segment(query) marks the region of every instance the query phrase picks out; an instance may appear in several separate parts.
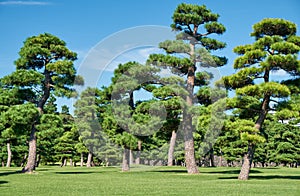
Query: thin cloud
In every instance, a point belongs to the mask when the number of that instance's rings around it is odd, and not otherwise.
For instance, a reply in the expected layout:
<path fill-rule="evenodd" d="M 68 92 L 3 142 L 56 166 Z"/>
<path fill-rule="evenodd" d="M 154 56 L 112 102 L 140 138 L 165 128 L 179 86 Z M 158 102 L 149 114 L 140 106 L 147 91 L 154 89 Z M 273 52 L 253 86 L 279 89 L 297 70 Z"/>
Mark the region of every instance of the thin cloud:
<path fill-rule="evenodd" d="M 0 5 L 47 5 L 51 4 L 49 2 L 35 1 L 2 1 L 1 0 Z"/>

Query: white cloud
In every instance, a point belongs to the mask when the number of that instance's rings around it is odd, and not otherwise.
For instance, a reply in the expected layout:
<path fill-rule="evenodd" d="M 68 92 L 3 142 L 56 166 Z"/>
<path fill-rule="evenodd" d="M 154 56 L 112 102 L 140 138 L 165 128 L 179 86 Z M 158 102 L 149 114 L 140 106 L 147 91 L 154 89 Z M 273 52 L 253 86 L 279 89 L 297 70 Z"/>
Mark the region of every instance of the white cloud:
<path fill-rule="evenodd" d="M 278 76 L 282 77 L 289 76 L 289 74 L 285 71 L 281 69 L 276 71 L 275 70 L 272 74 L 274 75 L 272 76 Z"/>
<path fill-rule="evenodd" d="M 51 4 L 49 2 L 35 1 L 2 1 L 1 0 L 0 5 L 47 5 Z"/>

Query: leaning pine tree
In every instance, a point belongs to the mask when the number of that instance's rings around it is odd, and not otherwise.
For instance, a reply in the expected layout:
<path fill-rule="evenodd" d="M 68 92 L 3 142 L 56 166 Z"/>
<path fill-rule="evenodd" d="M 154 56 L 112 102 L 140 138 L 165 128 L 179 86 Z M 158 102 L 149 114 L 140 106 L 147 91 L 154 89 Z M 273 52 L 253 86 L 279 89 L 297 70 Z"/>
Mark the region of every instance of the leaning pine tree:
<path fill-rule="evenodd" d="M 76 71 L 73 65 L 73 62 L 77 57 L 76 53 L 71 51 L 66 47 L 66 43 L 55 36 L 47 33 L 36 36 L 33 36 L 26 39 L 19 53 L 20 57 L 15 61 L 16 71 L 9 75 L 4 77 L 2 81 L 4 84 L 14 86 L 19 88 L 20 92 L 22 92 L 26 100 L 35 104 L 39 112 L 40 116 L 43 114 L 44 106 L 51 94 L 60 97 L 71 97 L 75 95 L 75 91 L 72 87 L 75 81 L 79 84 L 84 83 L 81 77 L 76 76 Z M 39 123 L 39 117 L 37 117 L 33 123 L 29 140 L 29 150 L 27 163 L 22 172 L 30 173 L 35 170 L 36 162 L 37 136 L 36 138 L 37 126 Z"/>
<path fill-rule="evenodd" d="M 203 5 L 202 6 L 182 3 L 176 9 L 172 17 L 173 21 L 171 28 L 176 31 L 180 32 L 177 36 L 177 40 L 168 40 L 160 43 L 159 47 L 166 51 L 167 55 L 159 54 L 153 54 L 149 56 L 148 63 L 153 65 L 169 67 L 172 72 L 181 76 L 186 76 L 186 87 L 187 95 L 185 96 L 186 104 L 183 113 L 183 129 L 185 148 L 185 160 L 188 173 L 194 174 L 199 172 L 196 163 L 195 156 L 192 121 L 192 117 L 188 108 L 193 105 L 194 93 L 194 87 L 198 84 L 200 74 L 196 73 L 197 66 L 208 67 L 222 66 L 226 63 L 227 59 L 223 57 L 211 56 L 209 52 L 220 49 L 225 48 L 225 43 L 216 40 L 208 37 L 210 34 L 223 34 L 225 31 L 225 27 L 217 21 L 219 17 L 219 15 L 212 12 Z"/>
<path fill-rule="evenodd" d="M 248 142 L 248 149 L 243 158 L 243 164 L 238 178 L 241 180 L 248 180 L 255 146 L 259 142 L 265 141 L 260 133 L 263 123 L 269 111 L 274 108 L 271 107 L 272 103 L 278 104 L 282 100 L 281 98 L 289 97 L 291 93 L 290 89 L 285 85 L 283 80 L 281 83 L 270 80 L 273 73 L 280 70 L 285 72 L 293 78 L 299 78 L 300 67 L 300 63 L 297 56 L 300 50 L 300 37 L 296 35 L 296 25 L 289 21 L 281 19 L 267 18 L 259 22 L 253 26 L 253 32 L 250 34 L 257 40 L 252 44 L 234 47 L 234 52 L 240 55 L 234 62 L 234 67 L 238 72 L 229 76 L 223 77 L 223 81 L 227 88 L 236 90 L 236 97 L 232 98 L 230 102 L 231 107 L 256 115 L 255 125 L 251 128 L 241 131 L 241 139 Z"/>

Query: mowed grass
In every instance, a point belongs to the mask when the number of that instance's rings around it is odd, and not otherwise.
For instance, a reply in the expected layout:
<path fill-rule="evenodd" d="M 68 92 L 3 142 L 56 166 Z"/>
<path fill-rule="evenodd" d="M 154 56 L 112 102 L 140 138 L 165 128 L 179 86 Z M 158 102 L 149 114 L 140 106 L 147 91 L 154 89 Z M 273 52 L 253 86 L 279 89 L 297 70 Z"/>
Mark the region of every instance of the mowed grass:
<path fill-rule="evenodd" d="M 196 175 L 187 175 L 184 167 L 164 167 L 134 166 L 129 173 L 120 172 L 120 168 L 110 167 L 97 167 L 93 168 L 67 167 L 50 166 L 46 167 L 39 167 L 35 174 L 19 174 L 20 168 L 0 168 L 0 195 L 100 195 L 206 195 L 267 195 L 286 195 L 290 196 L 295 195 L 300 195 L 300 168 L 270 168 L 252 169 L 251 174 L 251 179 L 248 181 L 240 181 L 236 179 L 240 168 L 200 168 L 200 174 Z"/>

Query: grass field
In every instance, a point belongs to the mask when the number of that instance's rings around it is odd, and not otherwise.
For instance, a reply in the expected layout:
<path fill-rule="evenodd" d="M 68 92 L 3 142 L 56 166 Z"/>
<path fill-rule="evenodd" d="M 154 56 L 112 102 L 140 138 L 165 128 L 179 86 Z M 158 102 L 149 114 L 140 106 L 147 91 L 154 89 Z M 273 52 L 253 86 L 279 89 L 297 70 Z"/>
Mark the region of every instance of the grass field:
<path fill-rule="evenodd" d="M 74 168 L 69 167 L 63 168 L 55 166 L 39 167 L 35 174 L 19 174 L 20 168 L 0 168 L 0 195 L 93 195 L 206 195 L 252 195 L 276 195 L 285 196 L 300 195 L 300 168 L 270 168 L 252 169 L 250 181 L 238 181 L 237 176 L 240 168 L 200 168 L 201 175 L 188 175 L 183 167 L 162 167 L 136 166 L 132 168 L 130 172 L 124 173 L 120 172 L 120 168 L 109 167 L 107 168 L 100 167 L 94 168 L 82 168 L 78 167 Z"/>

